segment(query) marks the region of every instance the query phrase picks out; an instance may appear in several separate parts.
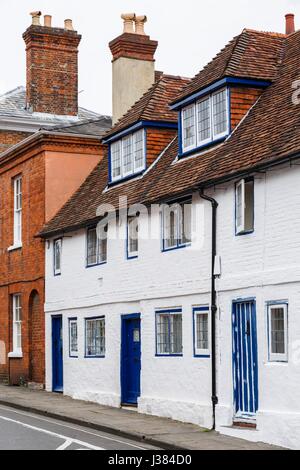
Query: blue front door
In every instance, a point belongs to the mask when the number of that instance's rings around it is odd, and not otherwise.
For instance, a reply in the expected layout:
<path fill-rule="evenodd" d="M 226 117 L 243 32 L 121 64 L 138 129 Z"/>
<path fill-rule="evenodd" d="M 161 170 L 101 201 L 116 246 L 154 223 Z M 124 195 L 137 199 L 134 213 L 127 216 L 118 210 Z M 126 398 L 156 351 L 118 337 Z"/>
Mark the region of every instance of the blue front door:
<path fill-rule="evenodd" d="M 258 381 L 257 346 L 256 311 L 255 300 L 233 302 L 233 372 L 234 390 L 235 410 L 236 418 L 254 418 L 258 409 Z"/>
<path fill-rule="evenodd" d="M 141 361 L 141 337 L 140 320 L 139 315 L 122 316 L 122 331 L 121 354 L 121 387 L 122 403 L 125 404 L 136 405 L 138 397 L 140 396 L 140 383 Z"/>
<path fill-rule="evenodd" d="M 63 392 L 63 353 L 62 330 L 62 316 L 56 316 L 52 318 L 52 362 L 53 392 Z"/>

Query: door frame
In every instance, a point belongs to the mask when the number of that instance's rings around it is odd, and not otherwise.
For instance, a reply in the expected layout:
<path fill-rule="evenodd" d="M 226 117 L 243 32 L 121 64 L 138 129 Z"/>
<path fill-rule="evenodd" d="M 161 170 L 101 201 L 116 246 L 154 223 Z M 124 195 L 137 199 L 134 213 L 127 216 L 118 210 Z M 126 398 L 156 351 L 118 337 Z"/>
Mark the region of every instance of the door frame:
<path fill-rule="evenodd" d="M 124 356 L 125 350 L 124 339 L 125 327 L 126 321 L 135 320 L 141 320 L 141 313 L 134 313 L 132 314 L 125 314 L 121 315 L 121 338 L 120 359 L 120 377 L 121 399 L 121 406 L 124 402 L 124 387 L 125 377 Z M 140 322 L 140 346 L 141 344 L 141 336 L 142 338 L 141 331 L 141 321 Z M 140 359 L 140 363 L 141 365 L 141 361 Z M 140 374 L 141 376 L 141 371 Z"/>
<path fill-rule="evenodd" d="M 55 385 L 54 381 L 55 375 L 54 371 L 56 370 L 56 365 L 54 354 L 54 335 L 53 324 L 53 320 L 58 319 L 62 320 L 61 321 L 61 325 L 62 331 L 63 332 L 63 315 L 61 314 L 59 315 L 52 315 L 51 318 L 51 344 L 52 352 L 51 350 L 52 364 L 52 392 L 59 393 L 63 393 L 63 386 L 64 384 L 62 382 L 62 389 L 61 391 L 55 390 Z M 63 376 L 63 349 L 62 351 L 62 378 Z M 62 349 L 63 347 L 63 334 L 62 335 Z"/>
<path fill-rule="evenodd" d="M 254 414 L 245 412 L 244 415 L 238 415 L 236 410 L 237 396 L 237 392 L 235 388 L 236 363 L 234 350 L 235 346 L 234 323 L 234 314 L 236 314 L 236 305 L 243 303 L 252 303 L 254 310 L 254 320 L 253 324 L 254 326 L 253 330 L 255 337 L 255 346 L 256 364 L 256 368 L 255 373 L 253 378 L 254 382 L 254 399 L 257 403 L 257 409 L 259 401 L 258 382 L 258 349 L 257 326 L 257 320 L 256 297 L 251 297 L 249 298 L 238 298 L 232 300 L 231 309 L 232 338 L 232 380 L 233 402 L 233 421 L 238 421 L 255 422 L 256 418 L 257 410 Z"/>

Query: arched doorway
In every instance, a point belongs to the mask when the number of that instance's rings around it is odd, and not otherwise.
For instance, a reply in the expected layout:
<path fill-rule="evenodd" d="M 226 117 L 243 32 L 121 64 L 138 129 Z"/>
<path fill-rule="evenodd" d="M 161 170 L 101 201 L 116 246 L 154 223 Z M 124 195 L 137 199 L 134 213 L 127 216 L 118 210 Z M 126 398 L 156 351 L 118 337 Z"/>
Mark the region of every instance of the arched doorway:
<path fill-rule="evenodd" d="M 41 310 L 41 306 L 40 297 L 37 291 L 33 290 L 30 295 L 29 302 L 29 381 L 40 384 L 44 383 L 44 322 L 43 313 Z"/>

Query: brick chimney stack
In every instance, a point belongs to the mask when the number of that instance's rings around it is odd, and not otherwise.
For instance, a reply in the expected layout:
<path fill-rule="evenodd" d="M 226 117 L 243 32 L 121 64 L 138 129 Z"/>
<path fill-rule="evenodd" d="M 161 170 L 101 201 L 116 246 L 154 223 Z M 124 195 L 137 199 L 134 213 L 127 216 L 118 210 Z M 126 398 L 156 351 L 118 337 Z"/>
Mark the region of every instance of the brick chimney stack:
<path fill-rule="evenodd" d="M 60 28 L 52 27 L 52 19 L 50 15 L 44 15 L 44 26 L 40 22 L 41 12 L 31 12 L 32 20 L 32 24 L 25 32 L 23 36 L 26 46 L 26 107 L 34 112 L 58 115 L 78 116 L 78 47 L 82 37 L 73 29 L 72 20 L 65 20 L 64 28 Z"/>
<path fill-rule="evenodd" d="M 113 91 L 113 124 L 118 121 L 139 98 L 148 90 L 155 80 L 155 63 L 154 56 L 159 42 L 150 39 L 144 32 L 144 25 L 147 20 L 147 16 L 137 16 L 133 13 L 120 15 L 124 22 L 124 30 L 122 34 L 108 44 L 113 57 L 112 62 L 112 71 L 113 81 L 112 85 Z"/>
<path fill-rule="evenodd" d="M 285 15 L 286 21 L 286 35 L 289 35 L 295 32 L 295 23 L 294 19 L 295 15 L 290 13 Z"/>

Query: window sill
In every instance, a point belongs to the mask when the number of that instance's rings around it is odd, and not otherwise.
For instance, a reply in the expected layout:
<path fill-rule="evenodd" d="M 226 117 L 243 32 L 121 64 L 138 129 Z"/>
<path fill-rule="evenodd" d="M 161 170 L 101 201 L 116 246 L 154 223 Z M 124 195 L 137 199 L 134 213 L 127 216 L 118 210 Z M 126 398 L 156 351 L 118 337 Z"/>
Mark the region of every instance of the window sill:
<path fill-rule="evenodd" d="M 107 261 L 102 261 L 104 262 L 101 262 L 93 264 L 88 264 L 86 265 L 86 269 L 95 267 L 107 264 Z"/>
<path fill-rule="evenodd" d="M 84 358 L 87 359 L 104 359 L 105 357 L 105 355 L 99 356 L 89 356 L 85 355 Z"/>
<path fill-rule="evenodd" d="M 7 248 L 8 253 L 9 252 L 23 248 L 22 247 L 22 243 L 14 245 L 13 245 Z"/>
<path fill-rule="evenodd" d="M 189 148 L 187 149 L 182 149 L 182 151 L 180 151 L 178 155 L 178 159 L 184 158 L 189 156 L 195 153 L 200 151 L 204 151 L 215 145 L 222 143 L 230 134 L 228 131 L 226 134 L 222 136 L 198 146 Z"/>
<path fill-rule="evenodd" d="M 15 351 L 17 352 L 12 352 L 8 353 L 8 358 L 19 358 L 19 359 L 23 358 L 23 353 L 21 352 L 19 352 Z"/>
<path fill-rule="evenodd" d="M 187 243 L 185 244 L 179 245 L 167 248 L 162 248 L 162 252 L 167 252 L 176 250 L 186 248 L 191 246 L 191 243 Z"/>

